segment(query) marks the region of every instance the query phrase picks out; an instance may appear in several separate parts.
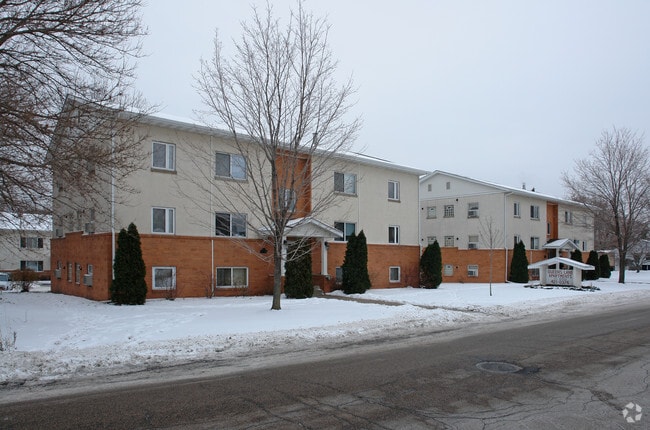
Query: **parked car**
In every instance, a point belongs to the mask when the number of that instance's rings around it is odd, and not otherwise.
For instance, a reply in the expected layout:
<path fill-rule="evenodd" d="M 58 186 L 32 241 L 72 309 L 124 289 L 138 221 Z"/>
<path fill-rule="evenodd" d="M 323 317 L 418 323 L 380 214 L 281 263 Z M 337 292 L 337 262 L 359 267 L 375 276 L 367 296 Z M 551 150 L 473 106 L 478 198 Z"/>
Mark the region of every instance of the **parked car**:
<path fill-rule="evenodd" d="M 0 272 L 0 290 L 7 290 L 11 289 L 12 285 L 11 286 L 10 274 L 6 273 Z"/>

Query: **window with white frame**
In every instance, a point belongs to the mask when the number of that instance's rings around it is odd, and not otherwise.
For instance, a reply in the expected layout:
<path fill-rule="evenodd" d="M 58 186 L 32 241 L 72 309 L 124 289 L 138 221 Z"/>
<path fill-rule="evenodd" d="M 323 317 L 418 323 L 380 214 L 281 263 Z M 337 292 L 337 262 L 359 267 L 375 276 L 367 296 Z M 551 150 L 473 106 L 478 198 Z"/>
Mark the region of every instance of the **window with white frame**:
<path fill-rule="evenodd" d="M 399 234 L 399 226 L 395 225 L 393 225 L 388 227 L 388 243 L 391 244 L 399 244 L 400 239 Z"/>
<path fill-rule="evenodd" d="M 152 167 L 156 169 L 167 170 L 171 171 L 175 170 L 175 145 L 173 144 L 158 142 L 153 142 L 152 155 Z"/>
<path fill-rule="evenodd" d="M 430 245 L 431 245 L 437 241 L 437 240 L 436 236 L 427 236 L 427 244 Z"/>
<path fill-rule="evenodd" d="M 514 245 L 517 245 L 520 241 L 521 243 L 521 236 L 516 234 L 514 236 Z"/>
<path fill-rule="evenodd" d="M 392 266 L 390 267 L 389 268 L 389 282 L 393 283 L 400 282 L 400 267 L 398 266 Z"/>
<path fill-rule="evenodd" d="M 454 266 L 450 264 L 445 264 L 443 268 L 443 275 L 446 276 L 452 276 L 454 272 Z"/>
<path fill-rule="evenodd" d="M 218 236 L 241 237 L 246 237 L 247 233 L 247 221 L 246 214 L 234 214 L 222 212 L 217 212 L 215 215 L 215 234 Z"/>
<path fill-rule="evenodd" d="M 390 180 L 392 181 L 388 181 L 388 199 L 391 200 L 399 200 L 400 198 L 400 189 L 399 185 L 400 185 L 398 181 L 394 181 Z"/>
<path fill-rule="evenodd" d="M 521 217 L 521 213 L 520 204 L 519 202 L 514 202 L 513 212 L 513 216 L 517 218 L 519 218 Z"/>
<path fill-rule="evenodd" d="M 82 269 L 82 265 L 78 263 L 75 263 L 75 283 L 80 285 L 81 281 Z"/>
<path fill-rule="evenodd" d="M 451 184 L 448 180 L 448 182 L 446 182 L 446 190 L 450 190 L 451 188 Z"/>
<path fill-rule="evenodd" d="M 336 267 L 335 270 L 335 283 L 337 284 L 341 284 L 343 280 L 343 272 L 342 267 Z"/>
<path fill-rule="evenodd" d="M 566 224 L 571 224 L 573 223 L 572 216 L 572 212 L 569 211 L 565 211 L 564 214 L 564 220 Z"/>
<path fill-rule="evenodd" d="M 432 184 L 428 183 L 430 184 L 427 184 L 427 191 L 430 192 L 432 191 Z"/>
<path fill-rule="evenodd" d="M 530 218 L 535 220 L 539 220 L 540 217 L 539 212 L 539 206 L 537 205 L 531 205 L 530 208 Z"/>
<path fill-rule="evenodd" d="M 174 234 L 175 218 L 175 208 L 153 207 L 152 210 L 152 233 L 170 234 Z"/>
<path fill-rule="evenodd" d="M 473 203 L 468 203 L 468 218 L 478 218 L 479 216 L 479 203 L 477 202 L 471 202 Z"/>
<path fill-rule="evenodd" d="M 152 268 L 152 290 L 172 290 L 176 288 L 176 267 L 172 266 L 160 266 Z"/>
<path fill-rule="evenodd" d="M 356 195 L 356 184 L 357 178 L 356 174 L 334 172 L 334 191 L 346 194 Z"/>
<path fill-rule="evenodd" d="M 245 180 L 247 176 L 247 171 L 246 160 L 244 156 L 237 154 L 224 153 L 220 152 L 215 152 L 215 175 L 218 177 L 235 179 L 240 180 Z"/>
<path fill-rule="evenodd" d="M 248 286 L 248 267 L 216 267 L 216 286 L 220 288 L 231 288 L 235 287 L 240 288 Z"/>
<path fill-rule="evenodd" d="M 468 265 L 467 268 L 467 273 L 468 277 L 478 277 L 479 266 L 477 265 Z"/>
<path fill-rule="evenodd" d="M 478 249 L 479 245 L 479 236 L 477 235 L 469 235 L 468 238 L 468 249 Z"/>
<path fill-rule="evenodd" d="M 455 245 L 454 236 L 445 236 L 444 239 L 444 246 L 447 247 L 454 247 Z"/>
<path fill-rule="evenodd" d="M 429 219 L 433 219 L 437 218 L 436 209 L 436 207 L 434 206 L 430 206 L 428 207 L 427 208 L 427 218 Z"/>
<path fill-rule="evenodd" d="M 283 209 L 285 209 L 291 212 L 296 210 L 297 199 L 297 195 L 295 191 L 296 190 L 283 188 L 282 190 L 281 188 Z"/>
<path fill-rule="evenodd" d="M 72 278 L 73 274 L 72 275 L 73 269 L 73 264 L 69 262 L 67 264 L 67 282 L 72 282 Z"/>
<path fill-rule="evenodd" d="M 531 237 L 530 242 L 530 249 L 533 250 L 538 250 L 539 248 L 539 237 Z"/>
<path fill-rule="evenodd" d="M 43 238 L 35 237 L 21 237 L 20 240 L 20 247 L 23 248 L 43 248 Z"/>
<path fill-rule="evenodd" d="M 87 269 L 86 273 L 90 275 L 92 275 L 94 270 L 94 268 L 92 264 L 87 264 Z"/>
<path fill-rule="evenodd" d="M 348 241 L 349 237 L 356 233 L 356 224 L 347 222 L 335 222 L 334 225 L 335 228 L 343 233 L 343 237 L 339 238 L 335 238 L 335 241 Z"/>
<path fill-rule="evenodd" d="M 21 270 L 31 270 L 36 272 L 40 272 L 43 271 L 43 261 L 21 260 L 20 262 L 20 266 Z"/>
<path fill-rule="evenodd" d="M 454 205 L 444 205 L 444 218 L 449 218 L 454 217 Z"/>

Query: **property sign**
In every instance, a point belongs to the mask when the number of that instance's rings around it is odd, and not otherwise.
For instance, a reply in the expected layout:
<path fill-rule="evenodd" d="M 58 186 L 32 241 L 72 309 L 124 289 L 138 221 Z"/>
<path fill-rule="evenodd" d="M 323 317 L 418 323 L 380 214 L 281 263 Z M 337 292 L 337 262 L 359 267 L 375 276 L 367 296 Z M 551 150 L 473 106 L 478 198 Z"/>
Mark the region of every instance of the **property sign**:
<path fill-rule="evenodd" d="M 548 269 L 548 284 L 552 285 L 569 286 L 573 285 L 573 270 Z"/>

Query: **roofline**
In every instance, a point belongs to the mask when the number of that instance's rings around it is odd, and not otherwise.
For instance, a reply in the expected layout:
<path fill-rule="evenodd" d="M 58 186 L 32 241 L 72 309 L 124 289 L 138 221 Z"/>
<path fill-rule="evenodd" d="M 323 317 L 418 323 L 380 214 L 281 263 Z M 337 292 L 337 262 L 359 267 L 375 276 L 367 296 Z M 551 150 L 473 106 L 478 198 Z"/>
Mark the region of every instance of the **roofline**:
<path fill-rule="evenodd" d="M 130 119 L 137 118 L 140 122 L 151 125 L 172 128 L 179 130 L 220 137 L 226 139 L 232 139 L 232 134 L 230 131 L 204 125 L 199 122 L 183 118 L 176 118 L 160 113 L 142 115 L 126 111 L 121 114 L 126 116 Z M 363 153 L 336 153 L 335 157 L 348 161 L 367 165 L 386 168 L 403 172 L 419 176 L 426 175 L 429 171 L 414 168 L 402 165 L 396 164 L 390 161 L 364 154 Z M 241 138 L 254 142 L 254 138 L 242 133 Z M 315 151 L 315 155 L 326 153 L 328 151 Z"/>
<path fill-rule="evenodd" d="M 420 178 L 420 182 L 422 183 L 434 176 L 439 174 L 489 187 L 499 190 L 505 193 L 510 193 L 523 196 L 538 198 L 552 202 L 558 203 L 562 203 L 584 207 L 582 203 L 545 194 L 533 191 L 525 190 L 518 188 L 502 185 L 491 182 L 476 179 L 439 170 L 436 170 Z"/>

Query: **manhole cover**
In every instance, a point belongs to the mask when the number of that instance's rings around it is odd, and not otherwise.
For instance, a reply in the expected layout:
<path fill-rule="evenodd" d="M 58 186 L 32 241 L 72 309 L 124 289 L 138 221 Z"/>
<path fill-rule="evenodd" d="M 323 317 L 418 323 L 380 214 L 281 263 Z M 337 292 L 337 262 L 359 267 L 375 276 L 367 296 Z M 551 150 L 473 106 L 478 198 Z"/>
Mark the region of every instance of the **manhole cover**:
<path fill-rule="evenodd" d="M 493 373 L 515 373 L 521 371 L 523 368 L 514 364 L 509 363 L 505 362 L 491 361 L 485 361 L 476 364 L 476 367 L 482 370 Z"/>

